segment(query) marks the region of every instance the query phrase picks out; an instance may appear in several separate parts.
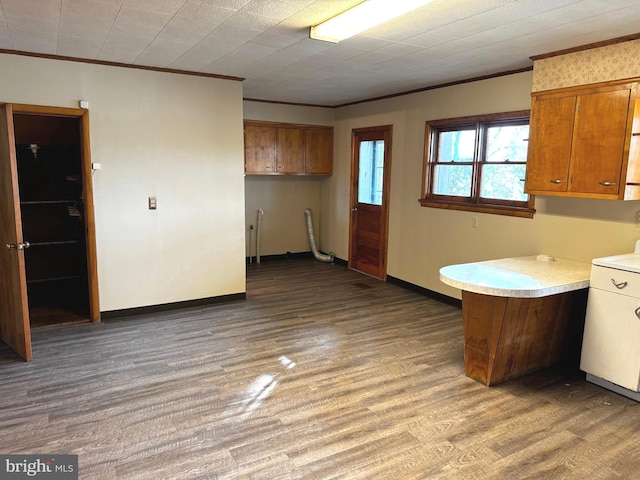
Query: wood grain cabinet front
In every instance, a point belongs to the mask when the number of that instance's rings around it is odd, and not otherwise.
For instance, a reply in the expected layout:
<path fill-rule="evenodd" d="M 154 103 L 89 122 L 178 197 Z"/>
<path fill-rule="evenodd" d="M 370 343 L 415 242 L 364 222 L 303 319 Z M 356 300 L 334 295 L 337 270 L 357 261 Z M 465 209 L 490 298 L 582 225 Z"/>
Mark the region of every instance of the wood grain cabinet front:
<path fill-rule="evenodd" d="M 333 163 L 333 128 L 306 128 L 305 158 L 305 173 L 315 175 L 331 175 Z"/>
<path fill-rule="evenodd" d="M 244 130 L 245 164 L 245 173 L 250 174 L 263 174 L 276 173 L 276 127 L 253 125 L 245 125 Z"/>
<path fill-rule="evenodd" d="M 244 128 L 245 156 L 245 174 L 250 175 L 331 175 L 333 163 L 333 127 L 276 123 L 270 122 L 245 121 Z"/>
<path fill-rule="evenodd" d="M 276 130 L 276 159 L 277 173 L 284 174 L 297 174 L 304 171 L 305 137 L 305 133 L 303 129 L 298 128 L 278 127 Z"/>
<path fill-rule="evenodd" d="M 531 112 L 529 148 L 525 189 L 528 194 L 624 200 L 640 199 L 640 150 L 637 137 L 640 131 L 640 105 L 637 82 L 627 82 L 541 92 L 533 95 Z"/>

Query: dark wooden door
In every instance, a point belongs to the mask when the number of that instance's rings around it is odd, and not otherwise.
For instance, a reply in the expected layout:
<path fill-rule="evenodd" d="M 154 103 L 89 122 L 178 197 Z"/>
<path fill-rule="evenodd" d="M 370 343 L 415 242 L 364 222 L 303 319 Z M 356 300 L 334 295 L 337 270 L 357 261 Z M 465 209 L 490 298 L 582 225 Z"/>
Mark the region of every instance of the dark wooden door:
<path fill-rule="evenodd" d="M 391 167 L 391 148 L 392 126 L 383 126 L 353 130 L 352 141 L 352 179 L 349 268 L 386 280 L 387 233 L 388 227 L 389 183 Z"/>
<path fill-rule="evenodd" d="M 0 270 L 2 277 L 0 284 L 0 337 L 25 360 L 31 360 L 32 354 L 27 294 L 24 249 L 26 245 L 23 240 L 15 146 L 12 107 L 8 105 L 1 105 L 0 110 L 0 251 Z"/>

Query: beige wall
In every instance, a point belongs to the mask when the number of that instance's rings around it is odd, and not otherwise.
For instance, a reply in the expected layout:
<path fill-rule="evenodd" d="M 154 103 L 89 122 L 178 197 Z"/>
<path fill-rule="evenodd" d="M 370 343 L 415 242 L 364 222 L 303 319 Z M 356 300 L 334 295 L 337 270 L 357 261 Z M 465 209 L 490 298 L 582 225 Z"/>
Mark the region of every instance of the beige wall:
<path fill-rule="evenodd" d="M 625 202 L 537 197 L 534 220 L 420 207 L 417 200 L 420 195 L 425 120 L 529 108 L 532 74 L 528 72 L 337 109 L 243 102 L 240 82 L 0 54 L 0 101 L 76 108 L 80 99 L 90 102 L 92 158 L 103 165 L 94 177 L 101 310 L 106 311 L 245 292 L 244 256 L 248 255 L 247 226 L 256 224 L 256 209 L 263 208 L 261 255 L 308 251 L 303 209 L 312 208 L 319 247 L 346 260 L 348 253 L 350 156 L 352 128 L 393 124 L 393 136 L 388 271 L 391 276 L 458 298 L 460 292 L 439 282 L 438 271 L 443 265 L 511 256 L 544 253 L 588 262 L 594 257 L 631 251 L 640 231 L 634 220 L 640 201 Z M 242 118 L 335 126 L 334 171 L 333 177 L 243 177 Z M 147 196 L 158 196 L 158 211 L 146 210 Z M 478 229 L 470 225 L 474 215 L 479 220 Z"/>
<path fill-rule="evenodd" d="M 93 174 L 101 311 L 123 309 L 245 292 L 243 144 L 242 133 L 242 86 L 240 82 L 0 54 L 0 101 L 76 108 L 80 99 L 89 101 L 92 161 L 101 163 L 102 169 Z M 147 196 L 158 196 L 158 209 L 152 212 L 147 209 Z"/>
<path fill-rule="evenodd" d="M 439 269 L 446 265 L 506 257 L 545 253 L 561 257 L 588 262 L 595 257 L 630 252 L 640 235 L 640 226 L 635 226 L 635 212 L 640 209 L 640 201 L 630 202 L 542 197 L 536 199 L 537 214 L 531 219 L 420 207 L 417 200 L 421 194 L 422 162 L 425 120 L 525 109 L 529 109 L 532 84 L 532 71 L 341 108 L 335 110 L 334 176 L 319 182 L 320 242 L 324 251 L 334 251 L 340 259 L 346 259 L 348 254 L 351 130 L 355 128 L 389 124 L 393 125 L 393 136 L 388 269 L 390 275 L 437 292 L 460 299 L 460 291 L 445 285 L 439 280 Z M 283 115 L 279 107 L 263 104 L 259 119 L 308 123 L 315 119 L 306 108 L 288 107 L 290 116 Z M 472 217 L 478 217 L 478 228 L 472 228 Z M 263 198 L 269 196 L 268 189 L 264 184 Z M 247 184 L 247 198 L 254 189 Z M 277 201 L 270 208 L 278 209 Z M 283 250 L 274 244 L 273 250 Z"/>
<path fill-rule="evenodd" d="M 340 257 L 344 259 L 348 251 L 348 197 L 350 134 L 352 128 L 393 123 L 393 141 L 388 266 L 388 274 L 434 291 L 459 298 L 460 292 L 439 282 L 439 269 L 445 265 L 490 259 L 543 253 L 586 262 L 595 257 L 633 251 L 636 238 L 640 238 L 640 227 L 635 225 L 635 211 L 640 209 L 640 201 L 628 202 L 537 197 L 536 202 L 537 214 L 531 219 L 420 207 L 417 200 L 421 193 L 422 163 L 425 121 L 436 119 L 530 108 L 532 72 L 518 74 L 449 87 L 381 101 L 341 108 L 336 113 L 336 173 L 329 183 L 323 186 L 322 214 L 328 224 L 322 223 L 324 243 Z M 472 219 L 478 217 L 478 228 L 472 228 Z"/>
<path fill-rule="evenodd" d="M 249 242 L 251 242 L 251 255 L 256 256 L 257 212 L 260 208 L 265 212 L 261 220 L 260 237 L 260 255 L 277 255 L 287 253 L 309 252 L 309 248 L 304 213 L 305 208 L 311 208 L 314 225 L 314 230 L 319 250 L 325 250 L 320 240 L 321 194 L 321 185 L 327 181 L 326 177 L 280 176 L 245 176 L 245 226 L 247 234 L 246 256 L 249 256 Z M 333 125 L 334 110 L 329 108 L 291 106 L 260 102 L 244 101 L 244 119 L 320 125 Z M 250 240 L 250 225 L 254 226 L 253 234 Z"/>

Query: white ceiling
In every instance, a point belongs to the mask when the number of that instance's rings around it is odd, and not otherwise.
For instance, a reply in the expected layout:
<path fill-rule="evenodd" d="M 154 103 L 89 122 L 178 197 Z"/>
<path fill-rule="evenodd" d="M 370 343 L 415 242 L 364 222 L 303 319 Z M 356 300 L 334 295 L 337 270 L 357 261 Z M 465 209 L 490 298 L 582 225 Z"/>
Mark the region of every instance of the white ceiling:
<path fill-rule="evenodd" d="M 308 28 L 356 4 L 362 0 L 0 0 L 0 49 L 166 68 L 244 78 L 244 98 L 332 106 L 532 66 L 531 56 L 638 33 L 640 29 L 640 0 L 437 0 L 411 13 L 337 44 L 308 39 Z"/>

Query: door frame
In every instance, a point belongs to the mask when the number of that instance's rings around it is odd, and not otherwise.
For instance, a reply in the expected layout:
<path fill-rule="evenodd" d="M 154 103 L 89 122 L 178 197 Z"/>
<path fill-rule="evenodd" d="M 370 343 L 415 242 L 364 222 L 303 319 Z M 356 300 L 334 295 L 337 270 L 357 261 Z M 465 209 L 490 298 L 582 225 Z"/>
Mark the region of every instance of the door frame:
<path fill-rule="evenodd" d="M 352 258 L 354 253 L 353 247 L 357 218 L 357 213 L 358 197 L 358 191 L 359 153 L 357 149 L 358 142 L 357 138 L 360 134 L 373 133 L 381 133 L 385 141 L 382 201 L 381 210 L 382 233 L 380 237 L 380 270 L 381 276 L 374 276 L 386 282 L 387 274 L 388 238 L 389 214 L 391 170 L 392 160 L 392 147 L 393 125 L 380 125 L 382 126 L 367 127 L 352 129 L 351 154 L 351 175 L 350 198 L 349 209 L 350 207 L 348 268 L 357 271 L 353 266 Z"/>
<path fill-rule="evenodd" d="M 11 104 L 14 114 L 20 114 L 44 116 L 70 117 L 79 119 L 80 132 L 79 140 L 83 194 L 86 251 L 89 306 L 89 319 L 95 323 L 100 322 L 100 314 L 98 280 L 96 238 L 92 175 L 93 171 L 91 158 L 89 113 L 88 109 L 45 106 L 22 104 Z"/>

